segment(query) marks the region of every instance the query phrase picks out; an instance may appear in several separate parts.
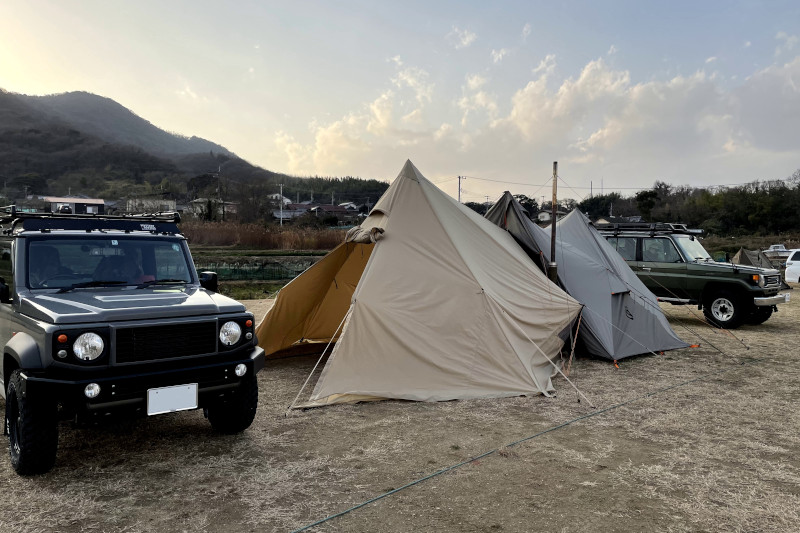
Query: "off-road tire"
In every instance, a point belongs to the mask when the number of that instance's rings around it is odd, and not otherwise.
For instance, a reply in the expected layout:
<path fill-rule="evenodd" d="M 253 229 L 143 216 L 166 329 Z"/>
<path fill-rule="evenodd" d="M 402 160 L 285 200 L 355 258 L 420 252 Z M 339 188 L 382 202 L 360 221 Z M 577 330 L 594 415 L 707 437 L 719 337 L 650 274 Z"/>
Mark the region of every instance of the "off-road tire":
<path fill-rule="evenodd" d="M 246 430 L 252 423 L 256 413 L 258 401 L 258 387 L 256 375 L 254 374 L 244 378 L 238 390 L 223 402 L 207 408 L 207 416 L 213 430 L 226 434 L 234 434 Z"/>
<path fill-rule="evenodd" d="M 749 316 L 751 309 L 747 307 L 743 299 L 735 292 L 723 289 L 712 293 L 710 297 L 706 298 L 703 305 L 703 311 L 707 320 L 713 324 L 725 329 L 734 329 L 739 327 L 746 319 Z"/>
<path fill-rule="evenodd" d="M 751 325 L 757 325 L 761 324 L 765 322 L 770 318 L 773 313 L 773 308 L 770 306 L 757 306 L 748 318 L 747 323 Z"/>
<path fill-rule="evenodd" d="M 48 472 L 55 464 L 58 441 L 58 426 L 57 407 L 55 403 L 45 398 L 33 398 L 22 394 L 23 380 L 20 370 L 15 370 L 10 377 L 6 398 L 6 414 L 5 418 L 6 428 L 9 438 L 9 451 L 12 468 L 20 475 L 36 475 Z"/>

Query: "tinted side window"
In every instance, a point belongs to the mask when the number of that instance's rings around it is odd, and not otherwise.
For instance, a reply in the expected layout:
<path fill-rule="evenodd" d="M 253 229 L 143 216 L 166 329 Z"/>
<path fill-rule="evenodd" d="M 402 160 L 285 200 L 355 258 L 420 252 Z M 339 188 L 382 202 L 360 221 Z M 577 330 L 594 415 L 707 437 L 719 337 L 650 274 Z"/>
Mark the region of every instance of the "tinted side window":
<path fill-rule="evenodd" d="M 636 237 L 611 237 L 607 240 L 625 260 L 636 260 Z"/>
<path fill-rule="evenodd" d="M 648 262 L 662 262 L 671 263 L 682 262 L 682 259 L 675 246 L 669 239 L 663 238 L 643 238 L 642 260 Z"/>
<path fill-rule="evenodd" d="M 800 261 L 800 251 L 793 253 L 791 260 L 794 261 Z"/>
<path fill-rule="evenodd" d="M 13 295 L 13 279 L 12 272 L 11 249 L 11 241 L 6 239 L 0 239 L 0 277 L 4 278 L 5 282 L 9 287 L 9 293 Z"/>

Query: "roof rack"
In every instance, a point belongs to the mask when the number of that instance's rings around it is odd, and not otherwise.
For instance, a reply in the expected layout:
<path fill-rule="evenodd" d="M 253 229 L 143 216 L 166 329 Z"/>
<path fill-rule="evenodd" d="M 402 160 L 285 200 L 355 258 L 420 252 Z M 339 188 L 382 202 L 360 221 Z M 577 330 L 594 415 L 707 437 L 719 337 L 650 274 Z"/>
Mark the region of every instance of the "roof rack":
<path fill-rule="evenodd" d="M 162 212 L 154 213 L 113 215 L 105 214 L 83 214 L 61 213 L 33 212 L 21 211 L 17 210 L 16 204 L 0 207 L 0 223 L 7 223 L 11 221 L 19 219 L 40 218 L 65 219 L 89 219 L 112 220 L 120 220 L 133 219 L 138 221 L 147 220 L 157 222 L 169 222 L 180 223 L 180 214 L 177 212 Z"/>
<path fill-rule="evenodd" d="M 664 223 L 660 222 L 654 223 L 638 223 L 633 222 L 629 223 L 593 223 L 594 227 L 600 231 L 607 232 L 612 232 L 616 235 L 625 232 L 646 232 L 653 236 L 657 234 L 683 234 L 687 235 L 700 236 L 704 235 L 704 230 L 700 229 L 689 229 L 685 224 L 677 223 Z"/>
<path fill-rule="evenodd" d="M 180 214 L 176 212 L 168 212 L 144 214 L 125 214 L 119 215 L 50 213 L 18 211 L 15 205 L 0 207 L 0 224 L 6 224 L 11 223 L 11 227 L 3 232 L 12 234 L 21 225 L 23 230 L 32 231 L 67 230 L 90 230 L 94 229 L 130 231 L 147 231 L 153 233 L 179 233 L 177 225 L 180 221 Z"/>

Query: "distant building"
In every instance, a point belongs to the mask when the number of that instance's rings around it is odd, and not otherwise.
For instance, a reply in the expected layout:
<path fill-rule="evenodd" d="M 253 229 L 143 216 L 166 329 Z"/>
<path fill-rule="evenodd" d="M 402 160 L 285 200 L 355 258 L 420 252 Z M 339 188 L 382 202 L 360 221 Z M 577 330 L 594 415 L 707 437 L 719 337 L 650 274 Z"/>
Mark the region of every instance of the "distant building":
<path fill-rule="evenodd" d="M 145 196 L 129 198 L 126 203 L 126 211 L 129 213 L 145 213 L 172 212 L 176 211 L 177 207 L 175 200 L 165 198 L 160 195 L 154 195 L 152 196 Z"/>
<path fill-rule="evenodd" d="M 197 198 L 188 203 L 187 211 L 196 217 L 200 218 L 208 216 L 209 209 L 215 211 L 214 218 L 222 219 L 229 215 L 237 214 L 238 204 L 231 202 L 223 202 L 218 199 L 212 198 Z"/>
<path fill-rule="evenodd" d="M 105 214 L 105 204 L 103 199 L 96 199 L 70 196 L 64 197 L 54 197 L 49 196 L 40 198 L 45 202 L 45 212 L 57 213 L 59 212 L 77 214 Z"/>
<path fill-rule="evenodd" d="M 629 223 L 636 222 L 634 223 L 642 222 L 642 216 L 617 217 L 607 216 L 597 218 L 594 222 L 596 223 L 605 224 Z"/>
<path fill-rule="evenodd" d="M 336 205 L 320 205 L 310 209 L 311 213 L 315 213 L 319 216 L 331 215 L 340 216 L 350 216 L 353 212 L 345 207 L 340 206 Z"/>
<path fill-rule="evenodd" d="M 552 218 L 552 210 L 541 210 L 537 213 L 536 222 L 543 223 L 549 223 Z M 567 215 L 567 212 L 561 210 L 557 210 L 557 219 L 560 219 Z"/>
<path fill-rule="evenodd" d="M 286 204 L 282 210 L 278 209 L 272 211 L 273 218 L 278 219 L 288 220 L 300 217 L 304 215 L 310 211 L 310 209 L 316 207 L 316 204 L 304 203 L 299 204 L 295 203 Z"/>
<path fill-rule="evenodd" d="M 291 199 L 288 198 L 278 193 L 268 194 L 267 197 L 268 199 L 276 202 L 281 201 L 285 206 L 292 203 Z"/>

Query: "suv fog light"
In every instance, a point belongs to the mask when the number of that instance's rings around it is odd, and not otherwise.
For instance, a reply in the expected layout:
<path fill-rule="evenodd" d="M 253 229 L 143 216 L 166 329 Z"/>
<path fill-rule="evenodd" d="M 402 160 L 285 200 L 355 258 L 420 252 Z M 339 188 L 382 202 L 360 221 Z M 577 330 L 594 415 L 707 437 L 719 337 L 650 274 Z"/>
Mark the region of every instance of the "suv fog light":
<path fill-rule="evenodd" d="M 85 396 L 90 399 L 96 398 L 100 392 L 100 386 L 96 383 L 91 383 L 85 387 L 84 392 Z"/>
<path fill-rule="evenodd" d="M 235 370 L 235 374 L 239 377 L 240 377 L 244 376 L 247 371 L 247 368 L 245 364 L 240 363 L 236 365 Z"/>
<path fill-rule="evenodd" d="M 254 337 L 253 336 L 252 332 L 248 332 L 245 334 L 245 338 L 248 340 L 250 340 Z"/>
<path fill-rule="evenodd" d="M 68 353 L 66 350 L 62 349 L 60 351 L 59 349 L 56 355 L 58 357 L 62 359 L 67 357 Z"/>

